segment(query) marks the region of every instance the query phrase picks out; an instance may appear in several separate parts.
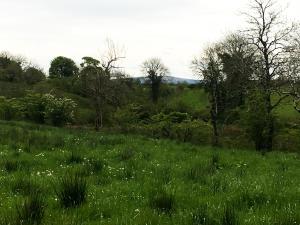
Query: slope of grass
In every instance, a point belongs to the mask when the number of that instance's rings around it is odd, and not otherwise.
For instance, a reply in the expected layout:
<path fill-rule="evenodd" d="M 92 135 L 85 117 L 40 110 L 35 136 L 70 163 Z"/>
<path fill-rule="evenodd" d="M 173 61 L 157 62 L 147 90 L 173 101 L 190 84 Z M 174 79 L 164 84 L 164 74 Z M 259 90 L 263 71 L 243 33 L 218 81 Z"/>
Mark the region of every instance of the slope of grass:
<path fill-rule="evenodd" d="M 0 122 L 0 150 L 1 160 L 0 181 L 0 218 L 2 224 L 107 224 L 189 224 L 193 225 L 204 224 L 300 224 L 300 160 L 299 155 L 274 152 L 264 156 L 252 151 L 213 149 L 209 147 L 201 147 L 164 140 L 155 140 L 142 137 L 97 133 L 81 130 L 71 130 L 32 125 L 24 123 Z"/>
<path fill-rule="evenodd" d="M 194 88 L 196 89 L 191 89 L 185 88 L 185 89 L 176 94 L 172 96 L 171 97 L 171 102 L 177 102 L 179 101 L 184 103 L 186 107 L 191 109 L 200 111 L 206 109 L 208 105 L 208 100 L 207 95 L 204 90 L 205 89 Z"/>

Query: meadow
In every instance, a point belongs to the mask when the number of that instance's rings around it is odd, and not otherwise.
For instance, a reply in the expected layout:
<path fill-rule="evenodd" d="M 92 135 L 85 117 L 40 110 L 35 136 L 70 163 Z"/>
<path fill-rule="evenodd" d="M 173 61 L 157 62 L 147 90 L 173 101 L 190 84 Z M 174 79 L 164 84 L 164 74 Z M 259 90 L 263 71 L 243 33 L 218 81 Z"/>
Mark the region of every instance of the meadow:
<path fill-rule="evenodd" d="M 149 224 L 226 225 L 236 224 L 263 225 L 285 225 L 300 224 L 300 156 L 296 153 L 271 152 L 264 155 L 251 150 L 229 149 L 218 149 L 167 140 L 160 140 L 134 135 L 111 134 L 107 132 L 95 132 L 81 129 L 56 128 L 20 122 L 0 122 L 0 224 L 6 225 L 33 224 L 69 224 L 142 225 Z"/>

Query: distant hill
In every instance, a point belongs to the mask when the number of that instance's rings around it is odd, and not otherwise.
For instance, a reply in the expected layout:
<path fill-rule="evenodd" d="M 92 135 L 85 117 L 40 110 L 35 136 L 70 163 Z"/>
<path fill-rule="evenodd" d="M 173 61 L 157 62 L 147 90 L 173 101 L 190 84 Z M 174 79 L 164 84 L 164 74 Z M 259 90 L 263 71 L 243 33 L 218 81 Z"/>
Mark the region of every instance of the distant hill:
<path fill-rule="evenodd" d="M 199 80 L 184 78 L 180 78 L 172 76 L 167 76 L 165 77 L 164 78 L 164 82 L 170 84 L 180 84 L 184 83 L 191 84 L 197 84 L 201 82 Z M 141 83 L 145 83 L 145 77 L 134 77 L 133 79 L 139 80 Z"/>

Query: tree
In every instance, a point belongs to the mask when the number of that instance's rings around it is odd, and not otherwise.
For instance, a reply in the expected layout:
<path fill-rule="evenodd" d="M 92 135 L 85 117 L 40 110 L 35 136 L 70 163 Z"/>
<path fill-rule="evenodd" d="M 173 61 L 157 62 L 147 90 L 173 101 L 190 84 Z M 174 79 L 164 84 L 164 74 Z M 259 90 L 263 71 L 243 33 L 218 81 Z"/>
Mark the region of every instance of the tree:
<path fill-rule="evenodd" d="M 244 37 L 240 34 L 230 34 L 225 40 L 218 44 L 218 55 L 221 61 L 222 65 L 222 70 L 226 75 L 225 85 L 226 87 L 226 108 L 233 109 L 240 106 L 245 104 L 246 95 L 249 88 L 254 70 L 255 62 L 254 50 L 248 44 Z"/>
<path fill-rule="evenodd" d="M 224 97 L 226 96 L 224 86 L 225 79 L 225 75 L 222 71 L 222 63 L 219 57 L 218 48 L 215 46 L 205 49 L 204 56 L 198 59 L 197 58 L 192 61 L 192 68 L 195 74 L 199 76 L 204 82 L 205 88 L 209 95 L 210 107 L 210 113 L 211 121 L 213 129 L 213 138 L 212 143 L 215 147 L 219 145 L 219 123 L 222 117 L 225 110 L 225 101 Z"/>
<path fill-rule="evenodd" d="M 153 103 L 157 103 L 159 97 L 160 87 L 163 79 L 169 72 L 168 68 L 164 65 L 160 59 L 156 58 L 151 58 L 153 59 L 146 60 L 142 65 L 142 71 L 145 75 L 147 80 L 149 81 L 151 88 L 151 95 Z"/>
<path fill-rule="evenodd" d="M 57 78 L 72 77 L 77 75 L 79 70 L 74 61 L 71 59 L 62 56 L 58 56 L 60 57 L 57 57 L 51 61 L 51 65 L 49 71 L 50 78 Z"/>
<path fill-rule="evenodd" d="M 287 76 L 287 80 L 288 78 L 290 88 L 288 92 L 285 92 L 288 94 L 292 97 L 293 101 L 293 105 L 294 109 L 300 113 L 300 38 L 299 40 L 300 35 L 296 33 L 296 36 L 292 39 L 291 40 L 291 49 L 288 62 L 288 69 L 286 70 Z"/>
<path fill-rule="evenodd" d="M 91 57 L 84 57 L 81 65 L 82 69 L 80 73 L 80 79 L 82 84 L 83 92 L 93 100 L 94 104 L 96 117 L 95 120 L 95 128 L 98 132 L 103 126 L 103 118 L 104 108 L 107 103 L 113 105 L 118 103 L 117 92 L 121 92 L 122 89 L 118 89 L 116 85 L 117 81 L 122 78 L 119 74 L 114 72 L 120 67 L 116 65 L 118 61 L 124 57 L 120 56 L 119 50 L 116 47 L 111 41 L 108 41 L 106 54 L 99 60 L 95 59 Z"/>
<path fill-rule="evenodd" d="M 32 85 L 42 81 L 46 79 L 46 76 L 42 70 L 36 67 L 31 66 L 27 68 L 26 68 L 23 75 L 26 82 L 28 84 Z"/>
<path fill-rule="evenodd" d="M 10 82 L 18 82 L 22 81 L 22 73 L 23 73 L 21 64 L 19 63 L 21 62 L 16 61 L 13 56 L 8 53 L 1 53 L 0 56 L 0 80 Z"/>
<path fill-rule="evenodd" d="M 248 19 L 249 28 L 245 33 L 247 39 L 250 45 L 254 48 L 259 60 L 257 64 L 258 67 L 255 73 L 259 88 L 263 96 L 264 105 L 268 120 L 266 126 L 267 131 L 264 138 L 264 143 L 259 148 L 272 151 L 274 131 L 274 120 L 273 111 L 289 95 L 283 94 L 282 89 L 284 83 L 280 81 L 285 81 L 284 73 L 287 67 L 286 66 L 288 55 L 288 51 L 290 50 L 288 41 L 292 32 L 293 32 L 294 26 L 287 26 L 281 17 L 281 11 L 276 9 L 275 3 L 271 0 L 252 0 L 253 4 L 251 6 L 251 12 L 246 14 Z M 272 96 L 272 95 L 279 94 L 279 98 L 272 102 Z"/>

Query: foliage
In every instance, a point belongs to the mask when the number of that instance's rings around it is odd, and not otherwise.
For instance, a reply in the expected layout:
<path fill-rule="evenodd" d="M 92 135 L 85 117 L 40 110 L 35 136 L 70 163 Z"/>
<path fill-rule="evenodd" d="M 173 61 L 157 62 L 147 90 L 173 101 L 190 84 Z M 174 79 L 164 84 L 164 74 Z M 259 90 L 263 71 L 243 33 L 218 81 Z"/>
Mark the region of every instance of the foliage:
<path fill-rule="evenodd" d="M 17 61 L 12 58 L 8 56 L 2 56 L 4 55 L 0 56 L 0 79 L 1 81 L 14 82 L 18 82 L 22 81 L 22 73 L 23 73 L 21 65 Z"/>
<path fill-rule="evenodd" d="M 24 79 L 26 83 L 32 85 L 40 82 L 46 79 L 46 75 L 42 72 L 43 71 L 34 67 L 28 67 L 24 72 Z"/>
<path fill-rule="evenodd" d="M 160 95 L 160 89 L 163 79 L 169 72 L 168 68 L 164 65 L 160 59 L 156 58 L 151 58 L 153 59 L 146 60 L 142 65 L 142 71 L 145 75 L 147 80 L 147 82 L 149 82 L 151 89 L 151 98 L 153 102 L 153 103 L 157 103 L 158 99 Z"/>
<path fill-rule="evenodd" d="M 266 144 L 266 140 L 268 133 L 268 129 L 267 131 L 268 125 L 269 123 L 273 123 L 274 119 L 273 115 L 270 115 L 267 111 L 267 109 L 264 103 L 264 98 L 262 94 L 258 91 L 254 91 L 250 97 L 249 96 L 248 105 L 248 110 L 247 114 L 245 118 L 246 119 L 246 123 L 247 131 L 252 140 L 253 142 L 254 140 L 256 150 L 266 150 L 267 148 Z"/>
<path fill-rule="evenodd" d="M 45 117 L 49 122 L 55 126 L 61 126 L 68 122 L 72 121 L 74 117 L 74 110 L 76 106 L 75 102 L 70 99 L 66 98 L 57 98 L 50 94 L 47 94 L 43 96 L 43 100 L 45 103 Z"/>
<path fill-rule="evenodd" d="M 60 57 L 57 57 L 51 61 L 51 65 L 49 70 L 49 74 L 51 78 L 60 78 L 76 76 L 77 75 L 79 70 L 74 61 L 71 59 L 62 56 L 58 56 Z"/>
<path fill-rule="evenodd" d="M 69 122 L 72 122 L 74 118 L 74 112 L 76 105 L 74 101 L 70 99 L 66 98 L 58 98 L 50 94 L 46 94 L 44 95 L 32 93 L 28 93 L 23 99 L 7 99 L 3 97 L 0 97 L 0 118 L 5 120 L 20 119 L 24 119 L 33 121 L 39 123 L 44 123 L 46 122 L 55 126 L 61 126 Z"/>

